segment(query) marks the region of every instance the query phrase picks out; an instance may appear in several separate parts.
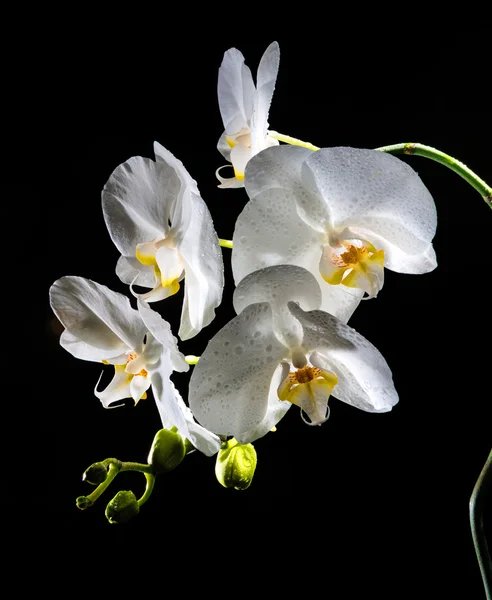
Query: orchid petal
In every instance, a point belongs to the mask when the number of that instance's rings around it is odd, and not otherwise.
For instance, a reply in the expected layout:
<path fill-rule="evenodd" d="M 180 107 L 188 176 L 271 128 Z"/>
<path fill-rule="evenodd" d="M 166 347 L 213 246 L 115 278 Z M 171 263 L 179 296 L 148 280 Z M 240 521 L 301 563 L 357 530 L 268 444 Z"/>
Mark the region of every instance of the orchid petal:
<path fill-rule="evenodd" d="M 227 138 L 227 132 L 224 130 L 223 134 L 221 136 L 217 145 L 217 148 L 222 155 L 227 161 L 231 162 L 230 157 L 231 149 L 231 145 L 228 143 Z"/>
<path fill-rule="evenodd" d="M 174 170 L 161 163 L 157 163 L 149 159 L 136 156 L 117 167 L 110 177 L 102 192 L 102 205 L 105 222 L 112 240 L 123 256 L 134 257 L 137 244 L 163 238 L 169 229 L 168 223 L 176 198 L 180 183 Z"/>
<path fill-rule="evenodd" d="M 98 362 L 112 358 L 108 356 L 108 350 L 96 348 L 80 340 L 65 329 L 60 336 L 60 345 L 75 357 L 84 360 Z M 117 358 L 120 354 L 118 351 Z"/>
<path fill-rule="evenodd" d="M 283 378 L 283 370 L 282 366 L 288 363 L 281 363 L 276 369 L 272 378 L 268 395 L 268 402 L 266 415 L 260 424 L 246 432 L 239 434 L 236 438 L 238 442 L 242 444 L 251 443 L 267 434 L 271 429 L 277 425 L 291 407 L 291 403 L 279 400 L 277 390 Z M 289 370 L 287 365 L 287 371 Z"/>
<path fill-rule="evenodd" d="M 177 248 L 185 268 L 186 275 L 184 304 L 183 305 L 179 335 L 182 340 L 189 339 L 198 333 L 214 319 L 215 309 L 221 302 L 224 283 L 223 263 L 221 251 L 210 213 L 203 200 L 195 194 L 190 194 L 191 214 L 191 220 Z"/>
<path fill-rule="evenodd" d="M 245 174 L 245 185 L 247 193 L 250 199 L 253 199 L 261 193 L 271 188 L 280 188 L 291 189 L 300 185 L 301 179 L 302 164 L 313 152 L 305 148 L 285 145 L 266 149 L 252 157 L 247 166 Z"/>
<path fill-rule="evenodd" d="M 189 401 L 191 410 L 199 422 L 208 429 L 218 434 L 239 436 L 260 424 L 266 415 L 268 407 L 268 396 L 272 377 L 279 363 L 288 353 L 288 349 L 277 340 L 272 327 L 272 311 L 268 303 L 257 303 L 247 307 L 212 338 L 194 369 L 189 385 Z"/>
<path fill-rule="evenodd" d="M 230 156 L 233 165 L 235 176 L 238 180 L 244 180 L 244 174 L 246 165 L 252 156 L 252 151 L 250 147 L 248 147 L 238 144 L 232 148 Z"/>
<path fill-rule="evenodd" d="M 217 452 L 220 447 L 220 440 L 213 434 L 202 427 L 194 421 L 191 413 L 184 403 L 178 391 L 170 379 L 173 368 L 171 354 L 165 347 L 162 352 L 159 361 L 148 369 L 154 396 L 164 429 L 175 426 L 183 437 L 190 439 L 193 445 L 208 456 L 212 455 Z"/>
<path fill-rule="evenodd" d="M 256 93 L 254 99 L 253 113 L 251 122 L 252 142 L 253 152 L 256 153 L 264 148 L 268 126 L 268 116 L 274 90 L 279 67 L 280 53 L 278 42 L 273 42 L 268 47 L 263 55 L 258 68 L 257 75 Z"/>
<path fill-rule="evenodd" d="M 150 380 L 148 377 L 137 375 L 135 375 L 132 379 L 130 383 L 130 393 L 136 405 L 144 395 L 150 386 L 151 384 Z"/>
<path fill-rule="evenodd" d="M 181 261 L 177 250 L 174 248 L 163 246 L 156 251 L 155 257 L 161 276 L 161 283 L 163 287 L 169 287 L 181 277 L 183 270 L 183 265 Z"/>
<path fill-rule="evenodd" d="M 131 350 L 140 351 L 145 333 L 145 329 L 137 311 L 132 308 L 128 299 L 124 296 L 111 290 L 105 286 L 80 277 L 68 276 L 58 280 L 50 287 L 50 300 L 51 306 L 56 315 L 68 332 L 79 340 L 95 348 L 107 351 L 109 357 Z"/>
<path fill-rule="evenodd" d="M 218 82 L 218 98 L 220 111 L 225 129 L 229 135 L 234 135 L 244 128 L 248 128 L 248 122 L 251 117 L 253 109 L 253 96 L 255 92 L 255 88 L 251 71 L 245 64 L 243 54 L 238 50 L 231 47 L 224 55 L 222 63 L 219 69 Z"/>
<path fill-rule="evenodd" d="M 100 379 L 98 381 L 94 390 L 94 394 L 101 402 L 105 408 L 110 408 L 110 405 L 117 401 L 132 397 L 131 395 L 130 386 L 133 377 L 134 376 L 125 372 L 125 365 L 115 365 L 115 371 L 113 379 L 103 391 L 98 392 L 97 389 Z"/>
<path fill-rule="evenodd" d="M 177 158 L 163 146 L 157 142 L 154 142 L 154 151 L 157 163 L 162 168 L 173 173 L 180 183 L 174 191 L 174 202 L 169 216 L 171 223 L 176 245 L 178 245 L 181 238 L 188 228 L 194 206 L 191 198 L 193 195 L 200 196 L 196 181 L 193 179 L 181 161 Z"/>
<path fill-rule="evenodd" d="M 123 283 L 137 285 L 149 288 L 153 288 L 156 284 L 154 266 L 143 265 L 135 256 L 121 256 L 118 260 L 116 267 L 116 274 Z"/>
<path fill-rule="evenodd" d="M 354 290 L 340 286 L 331 286 L 324 282 L 319 272 L 319 263 L 322 251 L 323 236 L 311 228 L 298 217 L 293 191 L 285 189 L 274 188 L 266 190 L 246 204 L 236 222 L 233 238 L 232 265 L 234 279 L 237 284 L 248 274 L 266 267 L 283 264 L 291 264 L 305 268 L 313 274 L 320 286 L 322 293 L 322 309 L 335 315 L 344 321 L 348 320 L 358 305 L 363 294 L 362 290 Z M 248 163 L 247 174 L 251 164 L 255 162 L 256 156 Z M 260 154 L 271 152 L 267 150 Z"/>
<path fill-rule="evenodd" d="M 218 187 L 222 189 L 231 188 L 244 188 L 244 180 L 235 178 L 237 177 L 225 178 L 220 175 L 220 171 L 224 168 L 231 168 L 233 165 L 223 165 L 216 170 L 215 174 L 220 183 Z"/>
<path fill-rule="evenodd" d="M 288 307 L 302 325 L 304 334 L 303 347 L 311 352 L 310 360 L 312 364 L 323 370 L 334 372 L 338 378 L 338 383 L 331 394 L 340 400 L 369 412 L 388 412 L 398 401 L 398 396 L 393 383 L 391 370 L 380 352 L 367 340 L 353 329 L 331 315 L 317 310 L 306 312 L 293 302 Z"/>
<path fill-rule="evenodd" d="M 256 271 L 246 276 L 237 286 L 233 298 L 234 307 L 238 315 L 246 306 L 259 302 L 268 302 L 272 307 L 274 331 L 281 342 L 288 347 L 298 346 L 302 340 L 302 329 L 287 307 L 287 302 L 291 300 L 300 303 L 306 311 L 319 308 L 321 303 L 321 292 L 320 287 L 313 275 L 303 268 L 293 265 L 278 265 Z"/>
<path fill-rule="evenodd" d="M 330 213 L 331 224 L 333 228 L 352 227 L 362 227 L 388 240 L 403 250 L 408 250 L 408 244 L 421 243 L 411 253 L 416 254 L 425 250 L 434 236 L 437 223 L 436 208 L 432 197 L 415 171 L 401 160 L 389 154 L 372 150 L 340 147 L 342 148 L 325 148 L 313 153 L 306 161 L 303 176 L 309 179 L 308 171 Z M 316 219 L 317 215 L 313 214 L 311 219 Z M 309 211 L 309 206 L 305 206 L 305 210 Z"/>
<path fill-rule="evenodd" d="M 173 371 L 183 372 L 187 372 L 190 367 L 186 361 L 183 354 L 178 350 L 177 340 L 173 335 L 169 323 L 162 318 L 160 314 L 153 310 L 143 301 L 138 299 L 138 311 L 145 325 L 154 338 L 164 347 L 169 350 L 172 367 Z M 145 352 L 147 355 L 147 347 Z"/>
<path fill-rule="evenodd" d="M 410 235 L 404 230 L 400 230 L 401 236 L 393 243 L 389 238 L 394 238 L 389 228 L 385 228 L 385 236 L 375 234 L 374 232 L 362 227 L 350 227 L 351 231 L 358 234 L 372 243 L 376 247 L 384 250 L 384 266 L 389 269 L 399 273 L 412 274 L 420 274 L 427 273 L 433 270 L 437 267 L 437 261 L 435 252 L 431 243 L 425 246 L 425 242 L 418 240 Z M 375 229 L 382 232 L 383 220 L 379 219 Z M 369 221 L 367 226 L 370 227 Z"/>

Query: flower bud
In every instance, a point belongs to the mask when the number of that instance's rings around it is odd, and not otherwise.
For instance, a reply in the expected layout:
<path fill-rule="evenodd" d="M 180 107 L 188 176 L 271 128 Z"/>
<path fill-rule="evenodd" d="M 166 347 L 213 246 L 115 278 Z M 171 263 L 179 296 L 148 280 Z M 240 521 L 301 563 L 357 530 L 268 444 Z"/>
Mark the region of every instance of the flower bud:
<path fill-rule="evenodd" d="M 81 510 L 84 510 L 90 507 L 94 503 L 87 497 L 85 496 L 81 496 L 76 499 L 76 503 L 77 507 Z"/>
<path fill-rule="evenodd" d="M 218 452 L 215 469 L 216 477 L 220 484 L 227 488 L 232 487 L 239 490 L 247 489 L 251 484 L 256 467 L 257 461 L 257 454 L 252 444 L 240 444 L 233 438 L 223 444 L 221 450 Z"/>
<path fill-rule="evenodd" d="M 156 434 L 147 459 L 156 474 L 159 474 L 171 471 L 179 465 L 183 459 L 186 453 L 185 445 L 180 434 L 175 431 L 165 429 L 161 429 Z"/>
<path fill-rule="evenodd" d="M 108 473 L 107 468 L 103 463 L 97 462 L 88 467 L 84 473 L 82 479 L 92 485 L 98 485 L 105 481 Z"/>
<path fill-rule="evenodd" d="M 128 521 L 139 512 L 139 505 L 133 492 L 131 491 L 119 491 L 113 499 L 107 505 L 105 513 L 106 517 L 111 524 L 124 523 Z"/>

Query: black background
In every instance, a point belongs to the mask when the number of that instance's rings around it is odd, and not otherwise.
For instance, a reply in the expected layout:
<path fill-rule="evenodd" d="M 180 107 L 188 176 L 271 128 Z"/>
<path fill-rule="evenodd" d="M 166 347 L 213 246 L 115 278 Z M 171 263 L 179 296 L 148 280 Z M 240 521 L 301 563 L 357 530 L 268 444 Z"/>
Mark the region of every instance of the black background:
<path fill-rule="evenodd" d="M 235 27 L 224 27 L 220 35 L 196 34 L 167 22 L 165 34 L 134 47 L 131 29 L 87 30 L 73 41 L 68 32 L 33 55 L 28 69 L 20 68 L 12 82 L 24 81 L 12 104 L 22 116 L 10 120 L 17 145 L 11 167 L 6 168 L 7 219 L 12 211 L 19 226 L 6 226 L 12 258 L 5 265 L 14 344 L 18 359 L 4 371 L 9 384 L 4 400 L 14 415 L 4 420 L 4 437 L 7 441 L 4 522 L 12 564 L 38 570 L 37 589 L 91 594 L 97 573 L 103 587 L 135 584 L 145 574 L 162 593 L 284 593 L 302 584 L 305 594 L 321 591 L 333 598 L 481 598 L 483 593 L 468 526 L 468 499 L 490 449 L 490 253 L 492 214 L 476 191 L 448 169 L 418 156 L 402 158 L 416 169 L 435 199 L 439 221 L 434 242 L 439 265 L 434 272 L 416 277 L 386 271 L 384 287 L 376 300 L 362 303 L 349 323 L 381 350 L 391 367 L 400 402 L 390 414 L 370 415 L 332 399 L 330 420 L 318 429 L 304 426 L 296 409 L 290 410 L 275 432 L 257 442 L 258 466 L 252 487 L 244 492 L 223 489 L 214 478 L 214 461 L 194 452 L 175 472 L 158 480 L 152 497 L 128 526 L 110 526 L 104 516 L 104 506 L 119 488 L 143 492 L 143 476 L 121 474 L 94 507 L 82 513 L 75 508 L 75 498 L 91 491 L 80 475 L 93 462 L 110 456 L 143 462 L 160 421 L 152 399 L 115 410 L 103 410 L 92 391 L 102 369 L 96 364 L 77 360 L 59 346 L 60 327 L 48 304 L 48 288 L 59 276 L 79 274 L 127 294 L 113 270 L 119 254 L 107 234 L 100 206 L 100 191 L 115 167 L 133 155 L 153 157 L 152 144 L 156 139 L 180 159 L 194 178 L 211 212 L 220 238 L 232 238 L 235 219 L 247 200 L 244 190 L 218 190 L 214 170 L 225 162 L 215 147 L 223 129 L 216 100 L 216 79 L 223 52 L 233 45 L 241 49 L 254 73 L 265 47 L 276 38 L 281 50 L 280 70 L 269 119 L 271 128 L 322 146 L 376 147 L 399 142 L 419 142 L 436 147 L 463 161 L 490 183 L 492 179 L 490 89 L 485 46 L 487 28 L 448 30 L 444 44 L 420 24 L 413 32 L 358 36 L 346 25 L 333 21 L 324 34 L 270 27 L 234 34 Z M 230 250 L 223 249 L 227 285 L 214 323 L 179 348 L 199 356 L 210 338 L 233 317 Z M 156 306 L 177 333 L 183 292 Z M 173 379 L 185 398 L 189 375 L 176 374 Z M 72 574 L 70 592 L 60 584 L 60 572 Z M 22 465 L 24 475 L 14 487 L 13 465 Z M 438 50 L 428 51 L 433 39 Z"/>

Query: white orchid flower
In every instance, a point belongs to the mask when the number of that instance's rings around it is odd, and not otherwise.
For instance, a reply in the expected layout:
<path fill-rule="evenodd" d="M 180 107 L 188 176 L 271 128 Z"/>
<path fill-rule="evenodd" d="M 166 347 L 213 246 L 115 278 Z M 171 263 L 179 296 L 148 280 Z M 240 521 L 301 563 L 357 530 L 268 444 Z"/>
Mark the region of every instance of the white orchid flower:
<path fill-rule="evenodd" d="M 266 434 L 282 417 L 293 403 L 299 406 L 312 425 L 322 424 L 329 416 L 328 400 L 331 394 L 336 398 L 367 412 L 388 412 L 398 400 L 390 369 L 379 351 L 362 336 L 334 316 L 317 309 L 321 302 L 321 292 L 314 276 L 304 269 L 293 265 L 280 265 L 253 272 L 241 282 L 234 293 L 234 305 L 239 314 L 212 338 L 192 374 L 189 390 L 190 407 L 197 420 L 206 428 L 220 435 L 232 435 L 241 443 L 249 443 Z"/>
<path fill-rule="evenodd" d="M 215 315 L 215 309 L 221 302 L 224 280 L 222 254 L 209 210 L 200 195 L 196 184 L 180 161 L 156 141 L 153 146 L 157 161 L 141 157 L 133 157 L 116 168 L 103 189 L 102 196 L 102 205 L 105 221 L 112 240 L 122 255 L 118 261 L 116 269 L 117 274 L 124 283 L 137 285 L 153 289 L 141 297 L 150 302 L 163 299 L 177 292 L 180 286 L 179 282 L 185 277 L 185 293 L 179 335 L 182 340 L 191 338 L 212 321 Z"/>
<path fill-rule="evenodd" d="M 246 165 L 250 158 L 267 147 L 278 145 L 278 141 L 268 136 L 268 116 L 277 77 L 280 55 L 278 43 L 273 41 L 266 50 L 258 66 L 256 88 L 250 69 L 246 66 L 244 57 L 241 52 L 234 48 L 229 49 L 225 54 L 219 70 L 218 85 L 218 94 L 219 106 L 225 130 L 218 143 L 218 150 L 233 166 L 235 177 L 227 179 L 220 175 L 221 166 L 216 172 L 221 188 L 244 187 L 244 173 Z"/>
<path fill-rule="evenodd" d="M 50 289 L 50 301 L 52 309 L 65 328 L 60 339 L 60 344 L 76 358 L 113 365 L 115 370 L 114 378 L 103 391 L 97 390 L 100 379 L 96 385 L 95 394 L 105 408 L 114 408 L 114 403 L 130 397 L 136 403 L 147 397 L 147 391 L 151 386 L 164 428 L 177 427 L 179 433 L 190 440 L 196 448 L 208 455 L 215 454 L 220 447 L 220 439 L 196 423 L 170 379 L 173 370 L 181 372 L 188 371 L 189 367 L 178 347 L 168 323 L 142 300 L 138 300 L 138 311 L 132 308 L 128 298 L 86 278 L 69 276 L 57 280 Z"/>
<path fill-rule="evenodd" d="M 282 146 L 264 150 L 247 164 L 245 184 L 250 200 L 237 219 L 233 239 L 232 267 L 236 284 L 250 273 L 267 266 L 282 264 L 293 264 L 304 267 L 315 276 L 322 289 L 322 309 L 347 323 L 365 292 L 371 297 L 376 296 L 384 282 L 384 267 L 402 273 L 425 273 L 434 269 L 437 263 L 432 244 L 437 222 L 435 205 L 431 195 L 418 176 L 407 164 L 389 154 L 365 149 L 343 148 L 326 148 L 315 152 L 301 147 Z"/>

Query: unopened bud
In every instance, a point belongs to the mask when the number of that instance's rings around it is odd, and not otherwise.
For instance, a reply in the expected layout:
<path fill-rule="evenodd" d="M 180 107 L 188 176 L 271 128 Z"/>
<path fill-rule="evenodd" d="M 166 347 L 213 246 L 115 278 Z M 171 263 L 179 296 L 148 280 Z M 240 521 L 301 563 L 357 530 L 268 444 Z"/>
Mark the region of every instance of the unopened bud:
<path fill-rule="evenodd" d="M 182 461 L 186 453 L 185 445 L 181 436 L 178 432 L 165 429 L 161 429 L 156 433 L 147 459 L 149 464 L 151 464 L 153 471 L 157 474 L 168 472 L 177 467 Z"/>
<path fill-rule="evenodd" d="M 233 438 L 223 444 L 221 449 L 218 453 L 216 462 L 215 471 L 217 479 L 224 487 L 228 488 L 232 487 L 239 490 L 247 489 L 251 484 L 256 467 L 257 461 L 257 454 L 252 444 L 240 444 Z"/>
<path fill-rule="evenodd" d="M 98 485 L 105 481 L 108 473 L 107 468 L 103 463 L 97 462 L 88 467 L 84 473 L 82 479 L 92 485 Z"/>
<path fill-rule="evenodd" d="M 76 499 L 76 503 L 77 507 L 81 510 L 84 510 L 88 508 L 93 504 L 91 500 L 87 497 L 85 496 L 81 496 Z"/>
<path fill-rule="evenodd" d="M 129 491 L 119 491 L 113 499 L 107 505 L 105 513 L 106 517 L 111 524 L 124 523 L 128 521 L 139 512 L 139 505 L 133 492 Z"/>

